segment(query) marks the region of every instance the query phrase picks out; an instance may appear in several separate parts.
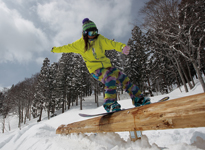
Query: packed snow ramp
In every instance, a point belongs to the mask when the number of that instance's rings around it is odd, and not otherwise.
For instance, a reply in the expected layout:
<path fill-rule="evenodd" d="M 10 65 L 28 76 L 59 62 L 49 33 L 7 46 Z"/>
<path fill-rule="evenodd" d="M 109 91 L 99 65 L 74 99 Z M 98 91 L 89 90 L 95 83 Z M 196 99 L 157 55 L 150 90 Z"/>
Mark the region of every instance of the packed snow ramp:
<path fill-rule="evenodd" d="M 113 132 L 134 131 L 155 130 L 159 130 L 181 128 L 186 128 L 205 127 L 205 93 L 200 94 L 179 98 L 172 100 L 167 101 L 158 103 L 154 103 L 149 105 L 133 108 L 117 112 L 107 115 L 93 118 L 78 122 L 75 122 L 71 124 L 59 126 L 56 131 L 56 134 L 84 133 L 88 133 L 93 132 L 93 133 L 104 132 Z"/>

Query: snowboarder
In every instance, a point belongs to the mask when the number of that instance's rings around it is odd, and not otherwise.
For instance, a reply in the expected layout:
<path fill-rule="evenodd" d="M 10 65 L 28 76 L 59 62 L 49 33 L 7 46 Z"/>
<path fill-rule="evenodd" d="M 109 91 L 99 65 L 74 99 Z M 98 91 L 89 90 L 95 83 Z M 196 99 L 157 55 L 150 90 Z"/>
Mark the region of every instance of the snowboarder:
<path fill-rule="evenodd" d="M 53 47 L 51 52 L 56 53 L 69 53 L 71 52 L 80 54 L 83 58 L 90 73 L 95 79 L 105 84 L 105 95 L 104 102 L 103 106 L 107 112 L 117 111 L 121 110 L 121 105 L 117 102 L 117 98 L 116 89 L 117 88 L 116 84 L 120 84 L 123 88 L 130 96 L 134 105 L 138 108 L 138 106 L 150 104 L 150 98 L 144 97 L 139 88 L 135 85 L 131 83 L 129 78 L 119 70 L 113 67 L 112 66 L 110 61 L 105 55 L 105 50 L 111 50 L 115 49 L 116 51 L 121 52 L 126 55 L 129 55 L 130 47 L 125 44 L 118 42 L 113 41 L 106 38 L 100 34 L 98 34 L 98 30 L 96 24 L 92 21 L 86 18 L 81 22 L 83 23 L 82 28 L 83 28 L 82 33 L 82 37 L 76 41 L 70 44 L 59 47 Z"/>

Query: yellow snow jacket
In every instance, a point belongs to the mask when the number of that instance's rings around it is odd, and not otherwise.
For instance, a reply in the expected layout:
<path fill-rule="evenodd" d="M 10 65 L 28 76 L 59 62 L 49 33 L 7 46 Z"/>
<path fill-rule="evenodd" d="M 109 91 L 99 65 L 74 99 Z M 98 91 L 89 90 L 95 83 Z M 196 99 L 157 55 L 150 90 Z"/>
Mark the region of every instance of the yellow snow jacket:
<path fill-rule="evenodd" d="M 110 40 L 99 34 L 97 38 L 95 40 L 91 41 L 89 41 L 91 46 L 90 46 L 86 52 L 85 51 L 85 45 L 83 37 L 76 41 L 71 44 L 65 45 L 61 47 L 53 47 L 53 48 L 52 52 L 57 53 L 69 53 L 71 52 L 80 54 L 83 58 L 90 73 L 92 73 L 96 70 L 100 68 L 107 68 L 112 66 L 110 60 L 105 55 L 105 50 L 113 50 L 115 49 L 117 51 L 122 52 L 122 50 L 126 45 L 122 43 L 113 41 L 114 40 Z"/>

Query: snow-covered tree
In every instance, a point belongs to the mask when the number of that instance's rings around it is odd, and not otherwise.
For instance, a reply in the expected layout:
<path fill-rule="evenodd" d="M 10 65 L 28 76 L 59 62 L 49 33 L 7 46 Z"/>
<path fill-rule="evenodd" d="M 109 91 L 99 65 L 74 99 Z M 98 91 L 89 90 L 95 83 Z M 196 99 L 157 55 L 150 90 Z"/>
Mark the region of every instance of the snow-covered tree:
<path fill-rule="evenodd" d="M 168 46 L 167 51 L 171 51 L 170 53 L 174 54 L 175 56 L 180 55 L 184 57 L 187 61 L 191 62 L 193 66 L 205 92 L 205 84 L 202 78 L 200 70 L 201 68 L 200 61 L 201 63 L 201 53 L 204 48 L 204 17 L 204 1 L 196 1 L 191 4 L 186 3 L 181 5 L 180 12 L 178 8 L 180 1 L 176 0 L 151 0 L 143 7 L 141 12 L 145 15 L 145 19 L 144 26 L 155 32 L 156 35 L 154 40 L 160 44 Z M 177 63 L 179 69 L 181 64 Z M 179 72 L 182 80 L 182 73 Z M 183 81 L 185 86 L 185 81 Z M 176 62 L 179 62 L 178 59 Z"/>
<path fill-rule="evenodd" d="M 47 107 L 49 103 L 51 98 L 51 90 L 49 78 L 50 77 L 49 72 L 50 64 L 50 60 L 47 58 L 46 57 L 43 63 L 43 67 L 42 65 L 40 73 L 38 77 L 38 81 L 36 87 L 35 86 L 36 90 L 35 99 L 33 104 L 34 108 L 38 109 L 39 112 L 40 110 L 39 119 L 38 121 L 41 121 L 42 113 L 42 112 L 46 105 Z"/>
<path fill-rule="evenodd" d="M 53 65 L 52 63 L 49 69 L 49 80 L 50 80 L 49 82 L 51 86 L 51 98 L 49 104 L 49 109 L 51 113 L 51 117 L 55 116 L 54 112 L 55 114 L 56 103 L 56 99 L 58 99 L 58 93 L 56 89 L 57 89 L 57 83 L 56 79 L 58 70 L 58 63 L 54 62 Z"/>
<path fill-rule="evenodd" d="M 135 26 L 132 31 L 132 37 L 133 38 L 129 39 L 128 44 L 131 48 L 129 55 L 126 58 L 124 69 L 126 75 L 127 74 L 131 81 L 138 86 L 142 91 L 149 90 L 146 88 L 148 88 L 147 84 L 149 79 L 149 73 L 150 71 L 148 65 L 148 59 L 150 54 L 148 49 L 146 47 L 146 37 L 142 32 L 138 26 Z"/>
<path fill-rule="evenodd" d="M 205 83 L 202 77 L 202 73 L 201 71 L 204 58 L 205 40 L 205 1 L 201 0 L 182 0 L 180 5 L 179 8 L 179 29 L 180 43 L 181 49 L 174 49 L 177 51 L 181 50 L 182 55 L 189 60 L 192 64 L 196 72 L 205 93 Z"/>

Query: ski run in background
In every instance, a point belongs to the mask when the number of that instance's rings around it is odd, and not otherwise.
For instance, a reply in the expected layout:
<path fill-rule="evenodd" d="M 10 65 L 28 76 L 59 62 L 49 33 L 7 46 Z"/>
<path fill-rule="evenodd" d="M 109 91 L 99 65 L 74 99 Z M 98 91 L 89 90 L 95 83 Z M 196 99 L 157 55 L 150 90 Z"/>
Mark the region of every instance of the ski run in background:
<path fill-rule="evenodd" d="M 101 113 L 105 112 L 105 111 L 102 105 L 103 103 L 103 98 L 99 96 L 99 101 L 100 107 L 97 108 L 94 100 L 94 96 L 84 98 L 83 105 L 83 110 L 80 110 L 80 106 L 72 106 L 71 109 L 62 114 L 60 113 L 61 111 L 55 113 L 59 114 L 47 121 L 47 112 L 44 111 L 43 116 L 44 119 L 41 122 L 37 123 L 38 118 L 28 121 L 24 126 L 22 123 L 22 128 L 18 130 L 18 116 L 13 116 L 7 117 L 6 122 L 6 129 L 4 135 L 0 129 L 0 150 L 158 150 L 162 149 L 169 150 L 196 150 L 205 149 L 205 127 L 201 128 L 195 128 L 177 129 L 167 130 L 145 131 L 142 132 L 143 135 L 141 140 L 137 140 L 136 142 L 132 142 L 129 137 L 129 132 L 111 133 L 87 134 L 81 134 L 59 135 L 55 133 L 57 128 L 62 124 L 68 124 L 79 121 L 85 120 L 90 118 L 79 117 L 78 113 L 94 114 Z M 186 94 L 181 86 L 182 94 L 178 88 L 169 94 L 161 95 L 157 95 L 151 98 L 151 102 L 155 102 L 160 99 L 166 96 L 170 96 L 170 100 L 177 98 L 201 93 L 204 93 L 200 84 L 196 79 L 196 86 Z M 130 108 L 134 107 L 128 95 L 126 94 L 120 96 L 121 101 L 117 101 L 121 104 L 122 109 Z M 2 122 L 2 118 L 0 115 L 0 121 Z M 9 123 L 10 125 L 11 131 L 9 131 Z M 0 128 L 2 128 L 2 124 L 1 123 Z"/>

